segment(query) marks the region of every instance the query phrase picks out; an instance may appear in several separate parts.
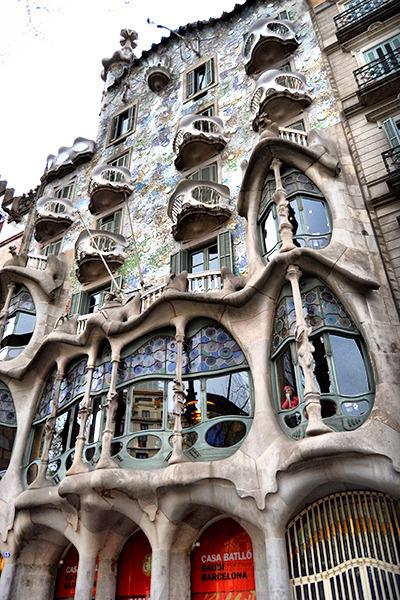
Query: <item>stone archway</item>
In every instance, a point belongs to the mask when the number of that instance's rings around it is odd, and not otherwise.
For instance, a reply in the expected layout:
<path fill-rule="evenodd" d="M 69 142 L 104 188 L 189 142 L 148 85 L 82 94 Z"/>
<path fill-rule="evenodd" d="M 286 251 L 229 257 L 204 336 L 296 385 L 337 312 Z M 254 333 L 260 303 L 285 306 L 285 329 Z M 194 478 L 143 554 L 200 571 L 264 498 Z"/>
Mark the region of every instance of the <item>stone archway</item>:
<path fill-rule="evenodd" d="M 151 565 L 152 551 L 150 543 L 147 537 L 143 531 L 139 530 L 130 537 L 125 544 L 118 559 L 117 582 L 115 600 L 150 600 L 151 578 Z"/>

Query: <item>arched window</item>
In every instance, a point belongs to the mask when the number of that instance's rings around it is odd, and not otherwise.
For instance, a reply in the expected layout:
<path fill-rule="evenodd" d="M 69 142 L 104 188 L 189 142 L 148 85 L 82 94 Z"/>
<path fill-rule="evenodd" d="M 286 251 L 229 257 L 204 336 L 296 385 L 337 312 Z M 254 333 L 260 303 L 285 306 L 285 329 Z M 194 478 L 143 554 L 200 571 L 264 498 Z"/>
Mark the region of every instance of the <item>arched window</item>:
<path fill-rule="evenodd" d="M 384 494 L 370 491 L 354 491 L 337 493 L 321 499 L 306 508 L 288 524 L 286 537 L 290 577 L 296 599 L 310 598 L 318 600 L 333 599 L 331 600 L 387 599 L 400 597 L 400 585 L 399 566 L 400 545 L 398 531 L 400 516 L 399 503 Z"/>
<path fill-rule="evenodd" d="M 16 419 L 16 413 L 13 400 L 9 389 L 4 383 L 0 381 L 0 478 L 3 476 L 8 467 L 16 435 L 17 420 Z"/>
<path fill-rule="evenodd" d="M 129 538 L 123 548 L 118 561 L 116 600 L 127 600 L 133 598 L 150 600 L 151 568 L 152 550 L 149 542 L 146 536 L 142 531 L 138 531 Z"/>
<path fill-rule="evenodd" d="M 281 171 L 282 184 L 286 192 L 289 203 L 289 220 L 292 225 L 293 240 L 295 245 L 299 247 L 308 247 L 318 249 L 326 247 L 329 243 L 331 235 L 331 227 L 329 214 L 324 198 L 319 190 L 305 174 L 291 167 L 283 167 Z M 279 220 L 275 203 L 272 198 L 276 188 L 274 175 L 272 171 L 268 174 L 265 182 L 262 195 L 259 214 L 259 223 L 262 252 L 268 258 L 282 246 L 279 234 Z"/>
<path fill-rule="evenodd" d="M 303 306 L 307 322 L 313 328 L 310 338 L 315 350 L 313 355 L 314 361 L 313 372 L 316 385 L 320 392 L 322 417 L 330 427 L 338 431 L 355 429 L 366 420 L 372 407 L 373 397 L 372 377 L 358 331 L 338 300 L 321 281 L 309 279 L 301 283 Z M 276 409 L 281 426 L 291 437 L 298 438 L 303 437 L 307 422 L 307 415 L 304 407 L 303 386 L 303 375 L 297 357 L 296 344 L 294 339 L 296 322 L 292 294 L 290 285 L 286 285 L 282 290 L 275 317 L 272 342 L 272 356 Z"/>
<path fill-rule="evenodd" d="M 72 463 L 75 443 L 79 430 L 79 403 L 84 394 L 87 376 L 87 357 L 81 357 L 73 361 L 68 367 L 61 383 L 59 400 L 55 423 L 55 430 L 49 452 L 49 460 L 47 476 L 57 482 L 62 478 Z M 27 470 L 27 480 L 29 484 L 36 475 L 42 449 L 44 434 L 44 427 L 47 417 L 50 413 L 54 399 L 56 370 L 52 370 L 49 375 L 43 387 L 34 419 L 29 454 L 29 464 Z"/>
<path fill-rule="evenodd" d="M 35 306 L 31 295 L 25 286 L 17 284 L 15 288 L 14 294 L 12 295 L 5 319 L 3 334 L 0 344 L 0 360 L 10 360 L 20 355 L 31 339 L 36 323 L 36 317 Z"/>
<path fill-rule="evenodd" d="M 256 599 L 252 540 L 247 533 L 237 522 L 230 518 L 226 518 L 210 525 L 203 533 L 195 545 L 191 555 L 191 600 L 200 600 L 204 598 L 235 598 Z"/>
<path fill-rule="evenodd" d="M 246 359 L 237 344 L 220 325 L 203 321 L 193 323 L 187 331 L 184 346 L 183 368 L 186 399 L 182 420 L 185 451 L 195 460 L 205 460 L 225 457 L 233 453 L 246 435 L 251 424 L 252 410 L 252 392 Z M 112 453 L 123 467 L 153 468 L 165 465 L 172 451 L 172 441 L 174 422 L 173 381 L 176 373 L 177 345 L 172 331 L 165 331 L 136 342 L 126 347 L 122 352 L 117 384 L 118 400 Z M 97 419 L 102 401 L 108 391 L 111 368 L 110 359 L 105 356 L 96 368 L 92 386 L 93 400 L 93 415 L 89 429 L 88 441 L 84 457 L 94 465 L 100 455 L 100 443 L 101 415 Z"/>

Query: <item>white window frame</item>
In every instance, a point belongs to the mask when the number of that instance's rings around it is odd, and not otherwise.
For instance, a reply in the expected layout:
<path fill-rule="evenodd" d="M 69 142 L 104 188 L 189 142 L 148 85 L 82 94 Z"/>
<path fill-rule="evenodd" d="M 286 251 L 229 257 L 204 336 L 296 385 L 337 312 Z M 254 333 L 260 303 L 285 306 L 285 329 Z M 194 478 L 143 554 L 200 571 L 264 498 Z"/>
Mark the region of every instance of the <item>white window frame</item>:
<path fill-rule="evenodd" d="M 138 102 L 134 101 L 129 104 L 118 111 L 111 116 L 107 134 L 108 145 L 113 145 L 120 142 L 133 133 L 136 129 L 137 118 L 138 110 Z M 131 124 L 129 129 L 121 135 L 117 136 L 119 137 L 112 138 L 114 128 L 114 124 L 115 120 L 122 116 L 126 112 L 131 111 L 129 110 L 133 110 L 133 117 L 131 117 Z"/>
<path fill-rule="evenodd" d="M 202 59 L 192 66 L 184 71 L 183 76 L 183 103 L 196 99 L 201 97 L 211 89 L 218 85 L 218 64 L 216 55 L 210 55 Z M 202 66 L 209 62 L 209 61 L 213 61 L 213 81 L 208 85 L 202 89 L 198 90 L 189 96 L 188 93 L 188 78 L 189 74 L 197 70 Z"/>
<path fill-rule="evenodd" d="M 183 174 L 186 179 L 190 179 L 193 174 L 199 171 L 208 167 L 213 164 L 216 164 L 217 172 L 217 181 L 213 182 L 216 183 L 221 184 L 222 180 L 222 173 L 221 162 L 219 157 L 213 157 L 205 162 L 183 173 Z M 203 181 L 201 180 L 192 180 L 195 181 Z"/>

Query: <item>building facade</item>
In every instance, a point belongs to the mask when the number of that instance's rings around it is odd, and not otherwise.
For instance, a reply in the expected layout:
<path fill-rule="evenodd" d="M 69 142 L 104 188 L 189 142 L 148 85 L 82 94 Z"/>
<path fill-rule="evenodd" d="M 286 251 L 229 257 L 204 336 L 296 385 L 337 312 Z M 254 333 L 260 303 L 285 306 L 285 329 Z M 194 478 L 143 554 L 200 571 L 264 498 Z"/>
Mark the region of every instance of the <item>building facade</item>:
<path fill-rule="evenodd" d="M 391 0 L 342 3 L 268 2 L 249 0 L 219 18 L 182 27 L 136 58 L 134 30 L 121 31 L 121 48 L 103 62 L 104 89 L 97 140 L 79 138 L 49 157 L 38 190 L 18 199 L 2 182 L 3 206 L 9 220 L 0 240 L 1 248 L 18 238 L 1 268 L 0 418 L 1 450 L 0 515 L 2 563 L 0 594 L 1 599 L 75 600 L 256 600 L 307 599 L 395 600 L 400 595 L 399 490 L 399 341 L 397 223 L 398 166 L 395 105 L 400 73 Z M 374 61 L 385 62 L 361 90 L 351 78 L 354 65 L 366 73 Z"/>

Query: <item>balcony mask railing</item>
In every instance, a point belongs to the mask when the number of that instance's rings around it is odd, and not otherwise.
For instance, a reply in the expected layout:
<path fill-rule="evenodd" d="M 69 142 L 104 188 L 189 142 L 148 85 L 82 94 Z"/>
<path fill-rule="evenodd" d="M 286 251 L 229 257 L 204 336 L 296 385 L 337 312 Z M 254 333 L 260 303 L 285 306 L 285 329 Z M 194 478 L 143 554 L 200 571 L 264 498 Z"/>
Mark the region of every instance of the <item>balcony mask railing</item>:
<path fill-rule="evenodd" d="M 296 36 L 291 24 L 290 21 L 286 21 L 270 19 L 259 19 L 252 25 L 244 42 L 243 51 L 244 60 L 249 60 L 254 49 L 262 37 L 263 38 L 275 38 L 283 41 L 292 40 L 297 43 L 296 40 Z"/>
<path fill-rule="evenodd" d="M 391 3 L 393 0 L 365 0 L 353 5 L 350 8 L 342 12 L 333 18 L 337 29 L 338 30 L 345 28 L 363 20 L 366 17 L 377 11 L 382 7 Z"/>
<path fill-rule="evenodd" d="M 103 164 L 93 168 L 91 179 L 93 184 L 102 185 L 102 186 L 110 184 L 112 186 L 118 187 L 122 185 L 131 188 L 131 177 L 130 172 L 127 168 L 120 166 L 114 166 Z"/>
<path fill-rule="evenodd" d="M 70 200 L 65 198 L 55 198 L 51 193 L 47 195 L 40 198 L 37 202 L 36 208 L 36 212 L 38 217 L 46 217 L 68 219 L 73 220 L 73 208 L 72 204 Z"/>
<path fill-rule="evenodd" d="M 384 161 L 385 167 L 389 176 L 389 177 L 400 176 L 400 145 L 392 148 L 382 153 L 382 157 Z"/>
<path fill-rule="evenodd" d="M 400 72 L 400 48 L 392 52 L 365 65 L 354 71 L 355 78 L 360 91 L 364 89 L 378 81 Z"/>
<path fill-rule="evenodd" d="M 126 257 L 125 249 L 127 244 L 124 236 L 110 232 L 101 230 L 83 230 L 79 236 L 76 243 L 76 247 L 77 259 L 80 260 L 88 256 L 100 256 L 101 253 L 106 258 L 109 256 L 115 256 Z"/>
<path fill-rule="evenodd" d="M 179 124 L 177 133 L 173 143 L 173 149 L 176 154 L 178 154 L 182 143 L 190 137 L 196 137 L 203 134 L 206 138 L 214 138 L 220 140 L 227 141 L 224 135 L 224 128 L 222 120 L 218 117 L 211 117 L 191 114 L 182 118 Z"/>
<path fill-rule="evenodd" d="M 279 137 L 286 140 L 299 145 L 306 147 L 308 146 L 308 137 L 306 132 L 299 130 L 287 128 L 279 128 Z"/>
<path fill-rule="evenodd" d="M 256 90 L 253 95 L 251 102 L 251 109 L 254 113 L 266 99 L 276 94 L 282 93 L 287 93 L 291 94 L 296 98 L 309 98 L 305 77 L 299 73 L 285 73 L 276 69 L 272 69 L 263 73 L 257 81 Z"/>
<path fill-rule="evenodd" d="M 168 215 L 174 224 L 177 222 L 182 211 L 185 208 L 200 206 L 213 208 L 218 207 L 232 211 L 233 209 L 229 189 L 225 186 L 212 182 L 200 181 L 182 180 L 178 185 L 170 200 L 168 208 Z"/>

